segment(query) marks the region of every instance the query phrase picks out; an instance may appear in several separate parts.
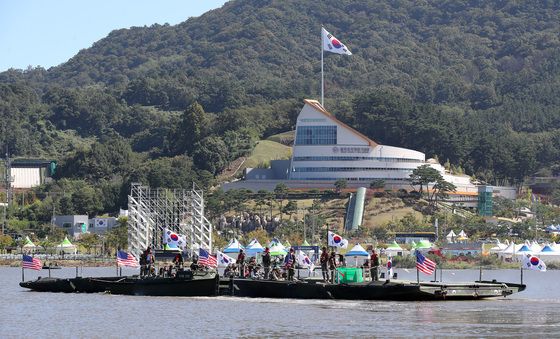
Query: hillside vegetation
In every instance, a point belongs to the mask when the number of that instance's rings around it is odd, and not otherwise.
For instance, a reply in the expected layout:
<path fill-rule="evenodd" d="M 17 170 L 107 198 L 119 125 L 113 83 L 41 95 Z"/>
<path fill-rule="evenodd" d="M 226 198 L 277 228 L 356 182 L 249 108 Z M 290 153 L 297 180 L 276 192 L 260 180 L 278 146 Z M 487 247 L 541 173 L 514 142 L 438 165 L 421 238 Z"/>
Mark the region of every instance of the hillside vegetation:
<path fill-rule="evenodd" d="M 191 179 L 206 187 L 215 184 L 215 177 L 233 161 L 250 154 L 258 140 L 293 129 L 304 98 L 318 98 L 320 82 L 320 28 L 322 24 L 353 51 L 353 56 L 325 54 L 326 107 L 347 123 L 379 143 L 415 149 L 436 157 L 458 170 L 492 183 L 502 179 L 518 183 L 538 169 L 548 169 L 552 174 L 560 172 L 560 3 L 556 1 L 451 0 L 441 1 L 383 0 L 369 1 L 329 0 L 317 2 L 288 0 L 234 0 L 217 9 L 177 25 L 157 25 L 116 30 L 61 65 L 50 69 L 9 70 L 0 74 L 0 147 L 15 156 L 58 158 L 61 167 L 54 184 L 39 189 L 35 196 L 42 197 L 54 189 L 64 192 L 52 199 L 57 211 L 83 213 L 111 212 L 125 205 L 130 182 L 141 181 L 152 186 L 189 187 Z M 27 217 L 48 223 L 49 205 L 39 207 Z"/>

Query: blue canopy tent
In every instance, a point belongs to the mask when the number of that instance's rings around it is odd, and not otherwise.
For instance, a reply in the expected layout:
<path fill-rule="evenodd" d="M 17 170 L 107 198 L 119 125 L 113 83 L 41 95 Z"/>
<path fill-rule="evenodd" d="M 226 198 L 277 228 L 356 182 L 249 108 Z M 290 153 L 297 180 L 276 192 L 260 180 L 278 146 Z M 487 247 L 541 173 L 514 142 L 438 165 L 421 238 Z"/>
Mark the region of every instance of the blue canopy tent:
<path fill-rule="evenodd" d="M 556 252 L 555 250 L 550 247 L 550 245 L 545 245 L 541 250 L 540 252 L 542 253 L 543 252 Z"/>
<path fill-rule="evenodd" d="M 224 248 L 223 253 L 239 253 L 241 249 L 244 249 L 244 246 L 240 244 L 238 240 L 233 238 L 231 242 L 230 240 L 230 244 Z"/>
<path fill-rule="evenodd" d="M 254 256 L 259 253 L 261 253 L 265 250 L 264 249 L 257 239 L 253 239 L 250 244 L 246 247 L 246 252 L 248 256 Z"/>
<path fill-rule="evenodd" d="M 369 258 L 369 253 L 359 244 L 357 244 L 344 255 L 347 257 L 354 257 L 355 259 L 355 265 L 357 268 L 358 264 L 358 257 L 361 257 L 362 261 L 365 261 L 365 259 Z"/>

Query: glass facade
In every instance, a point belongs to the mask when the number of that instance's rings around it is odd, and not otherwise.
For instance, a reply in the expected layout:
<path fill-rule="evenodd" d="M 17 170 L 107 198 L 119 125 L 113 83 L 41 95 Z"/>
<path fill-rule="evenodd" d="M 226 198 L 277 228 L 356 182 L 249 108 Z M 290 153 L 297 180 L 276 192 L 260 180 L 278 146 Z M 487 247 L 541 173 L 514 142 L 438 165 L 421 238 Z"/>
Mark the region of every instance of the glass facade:
<path fill-rule="evenodd" d="M 298 126 L 296 133 L 296 145 L 337 145 L 337 126 Z"/>
<path fill-rule="evenodd" d="M 414 169 L 406 168 L 394 168 L 388 167 L 390 168 L 372 167 L 294 167 L 292 172 L 337 172 L 360 171 L 395 171 L 412 172 Z"/>

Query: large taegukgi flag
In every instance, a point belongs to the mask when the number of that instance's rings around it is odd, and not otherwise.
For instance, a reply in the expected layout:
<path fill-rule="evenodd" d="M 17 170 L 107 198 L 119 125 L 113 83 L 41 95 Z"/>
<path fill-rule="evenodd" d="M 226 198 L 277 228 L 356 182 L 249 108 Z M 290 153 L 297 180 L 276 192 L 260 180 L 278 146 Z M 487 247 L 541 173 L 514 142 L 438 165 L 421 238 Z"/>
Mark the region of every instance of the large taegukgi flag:
<path fill-rule="evenodd" d="M 351 55 L 353 55 L 352 54 L 346 46 L 327 31 L 323 28 L 322 29 L 322 36 L 323 50 L 326 51 L 338 54 Z"/>
<path fill-rule="evenodd" d="M 333 232 L 329 231 L 328 234 L 328 245 L 333 247 L 342 248 L 347 248 L 348 244 L 348 240 L 343 238 L 339 235 Z"/>
<path fill-rule="evenodd" d="M 169 247 L 173 248 L 177 248 L 184 249 L 186 245 L 186 238 L 184 235 L 180 235 L 167 228 L 164 229 L 163 239 L 163 243 L 168 245 Z"/>
<path fill-rule="evenodd" d="M 541 259 L 536 256 L 535 256 L 528 254 L 523 257 L 523 263 L 522 261 L 523 268 L 533 270 L 544 271 L 542 272 L 546 271 L 546 265 Z"/>

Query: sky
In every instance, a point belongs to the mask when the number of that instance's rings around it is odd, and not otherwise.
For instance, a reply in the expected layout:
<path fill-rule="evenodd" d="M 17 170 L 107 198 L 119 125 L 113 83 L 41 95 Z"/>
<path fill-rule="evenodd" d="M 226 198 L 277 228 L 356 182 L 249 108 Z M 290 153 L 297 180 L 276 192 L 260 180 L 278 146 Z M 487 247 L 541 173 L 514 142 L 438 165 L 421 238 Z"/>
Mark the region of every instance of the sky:
<path fill-rule="evenodd" d="M 155 23 L 161 24 L 168 23 L 172 25 L 180 23 L 191 17 L 199 16 L 209 10 L 221 7 L 227 0 L 58 0 L 0 0 L 0 72 L 12 68 L 25 69 L 29 66 L 41 66 L 47 69 L 65 62 L 82 49 L 90 47 L 95 42 L 108 35 L 112 30 L 137 26 L 149 26 Z"/>

